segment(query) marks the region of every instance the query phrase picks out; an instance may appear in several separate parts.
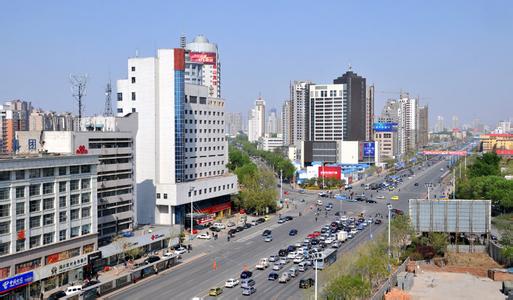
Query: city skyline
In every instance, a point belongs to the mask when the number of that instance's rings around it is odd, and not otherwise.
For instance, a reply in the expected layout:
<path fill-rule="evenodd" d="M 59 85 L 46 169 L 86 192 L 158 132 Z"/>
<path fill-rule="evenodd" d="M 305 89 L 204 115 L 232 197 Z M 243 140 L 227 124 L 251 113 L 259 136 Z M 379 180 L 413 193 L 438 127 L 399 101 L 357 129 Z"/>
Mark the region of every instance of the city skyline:
<path fill-rule="evenodd" d="M 434 124 L 435 116 L 446 114 L 446 120 L 459 109 L 466 109 L 459 114 L 461 124 L 469 123 L 478 116 L 486 125 L 494 125 L 498 120 L 510 118 L 503 112 L 513 110 L 513 103 L 507 89 L 507 79 L 513 75 L 513 62 L 506 57 L 513 47 L 513 42 L 503 38 L 510 35 L 513 21 L 513 5 L 507 2 L 490 8 L 484 1 L 466 7 L 459 2 L 444 3 L 445 11 L 439 11 L 437 3 L 396 3 L 392 6 L 378 3 L 332 3 L 306 11 L 274 2 L 270 11 L 269 5 L 231 3 L 230 10 L 237 12 L 219 20 L 214 16 L 221 15 L 225 8 L 206 3 L 193 20 L 178 13 L 183 8 L 176 4 L 159 3 L 157 11 L 153 6 L 132 10 L 132 6 L 121 7 L 114 2 L 100 5 L 98 1 L 86 4 L 32 4 L 33 10 L 24 10 L 18 3 L 7 3 L 0 21 L 5 42 L 0 54 L 11 59 L 5 62 L 0 93 L 3 101 L 18 99 L 32 102 L 34 106 L 57 111 L 78 111 L 70 93 L 69 74 L 89 74 L 89 79 L 85 107 L 85 115 L 102 114 L 104 105 L 104 88 L 109 79 L 119 78 L 125 70 L 120 62 L 137 54 L 141 57 L 153 56 L 159 48 L 179 47 L 181 33 L 190 41 L 198 34 L 202 34 L 218 45 L 223 68 L 223 97 L 227 102 L 227 111 L 246 112 L 259 93 L 267 100 L 269 107 L 279 108 L 289 93 L 289 82 L 296 80 L 310 80 L 314 82 L 325 82 L 347 70 L 349 64 L 371 84 L 376 85 L 376 107 L 381 107 L 389 97 L 398 97 L 400 90 L 408 91 L 430 106 L 430 123 Z M 327 16 L 317 26 L 301 25 L 302 20 L 311 13 Z M 345 39 L 332 39 L 345 28 L 346 23 L 360 23 L 361 31 L 347 31 Z M 476 77 L 491 87 L 484 91 L 471 89 Z M 332 21 L 340 9 L 348 10 L 343 23 Z M 496 74 L 493 80 L 480 75 L 485 69 Z M 133 19 L 133 30 L 125 31 L 127 19 Z M 481 111 L 479 105 L 485 99 L 489 105 L 487 111 Z M 288 15 L 298 16 L 286 23 L 278 22 Z M 311 42 L 305 42 L 297 36 L 312 36 Z M 255 22 L 265 16 L 270 22 Z M 241 68 L 243 60 L 251 67 Z M 267 72 L 279 65 L 278 72 Z M 32 54 L 33 48 L 38 48 L 38 55 Z M 139 16 L 151 15 L 151 20 Z M 234 29 L 233 23 L 242 24 Z M 96 21 L 90 22 L 92 15 Z"/>

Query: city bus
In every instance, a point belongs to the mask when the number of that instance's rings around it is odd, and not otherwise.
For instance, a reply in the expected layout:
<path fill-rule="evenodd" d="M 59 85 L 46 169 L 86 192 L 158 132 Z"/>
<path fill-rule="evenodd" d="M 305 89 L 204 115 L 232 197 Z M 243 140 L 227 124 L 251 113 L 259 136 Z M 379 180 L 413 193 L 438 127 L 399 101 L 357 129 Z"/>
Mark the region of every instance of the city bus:
<path fill-rule="evenodd" d="M 335 262 L 337 258 L 337 249 L 327 249 L 320 253 L 321 257 L 316 259 L 316 263 L 314 263 L 314 268 L 321 270 L 329 266 Z"/>

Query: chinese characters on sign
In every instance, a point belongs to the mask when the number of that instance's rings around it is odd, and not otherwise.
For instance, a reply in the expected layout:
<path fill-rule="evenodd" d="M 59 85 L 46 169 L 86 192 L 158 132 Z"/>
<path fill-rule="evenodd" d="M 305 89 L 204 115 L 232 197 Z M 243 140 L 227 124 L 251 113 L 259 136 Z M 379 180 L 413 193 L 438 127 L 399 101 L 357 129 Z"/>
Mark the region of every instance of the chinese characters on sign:
<path fill-rule="evenodd" d="M 32 282 L 34 277 L 33 272 L 28 272 L 28 273 L 17 275 L 13 277 L 0 281 L 0 293 L 2 293 L 10 290 L 27 284 L 31 282 Z"/>

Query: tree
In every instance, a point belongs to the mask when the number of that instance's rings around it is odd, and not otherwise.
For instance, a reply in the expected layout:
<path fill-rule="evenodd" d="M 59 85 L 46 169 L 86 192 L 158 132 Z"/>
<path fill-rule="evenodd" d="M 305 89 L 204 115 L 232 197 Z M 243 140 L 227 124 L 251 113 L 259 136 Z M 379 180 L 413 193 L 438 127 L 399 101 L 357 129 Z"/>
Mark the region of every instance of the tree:
<path fill-rule="evenodd" d="M 230 171 L 234 171 L 237 168 L 251 163 L 251 161 L 248 155 L 240 150 L 233 146 L 229 146 L 229 161 L 227 165 L 227 167 Z"/>
<path fill-rule="evenodd" d="M 469 173 L 470 177 L 493 176 L 500 176 L 500 169 L 499 164 L 501 159 L 495 152 L 489 152 L 491 153 L 486 153 L 481 156 L 475 159 L 473 164 L 469 167 Z"/>
<path fill-rule="evenodd" d="M 448 238 L 447 234 L 443 233 L 433 232 L 429 234 L 429 237 L 428 242 L 430 246 L 432 246 L 435 251 L 437 255 L 443 256 L 445 253 L 447 248 L 448 242 Z"/>
<path fill-rule="evenodd" d="M 412 237 L 414 234 L 414 230 L 411 224 L 409 217 L 405 215 L 397 215 L 391 222 L 391 249 L 393 257 L 398 258 L 400 257 L 402 252 L 410 242 Z"/>
<path fill-rule="evenodd" d="M 353 275 L 343 275 L 331 281 L 325 289 L 324 293 L 327 299 L 331 299 L 335 300 L 342 299 L 340 300 L 351 299 L 363 299 L 368 297 L 371 293 L 371 288 L 370 283 L 366 281 L 359 276 Z"/>

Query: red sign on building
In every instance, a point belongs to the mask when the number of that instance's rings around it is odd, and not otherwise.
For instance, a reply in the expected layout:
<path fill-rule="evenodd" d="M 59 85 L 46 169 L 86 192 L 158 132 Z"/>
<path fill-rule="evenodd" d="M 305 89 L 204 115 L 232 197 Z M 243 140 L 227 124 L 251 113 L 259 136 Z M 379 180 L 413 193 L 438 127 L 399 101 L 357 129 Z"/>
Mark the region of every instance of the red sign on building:
<path fill-rule="evenodd" d="M 196 62 L 206 64 L 216 64 L 216 54 L 214 53 L 200 52 L 191 52 L 189 56 L 190 61 L 192 62 Z"/>
<path fill-rule="evenodd" d="M 341 167 L 335 166 L 320 166 L 318 169 L 318 177 L 321 178 L 331 178 L 340 180 L 341 178 Z"/>
<path fill-rule="evenodd" d="M 79 155 L 88 154 L 88 150 L 87 149 L 84 145 L 80 145 L 76 150 L 76 154 Z"/>

